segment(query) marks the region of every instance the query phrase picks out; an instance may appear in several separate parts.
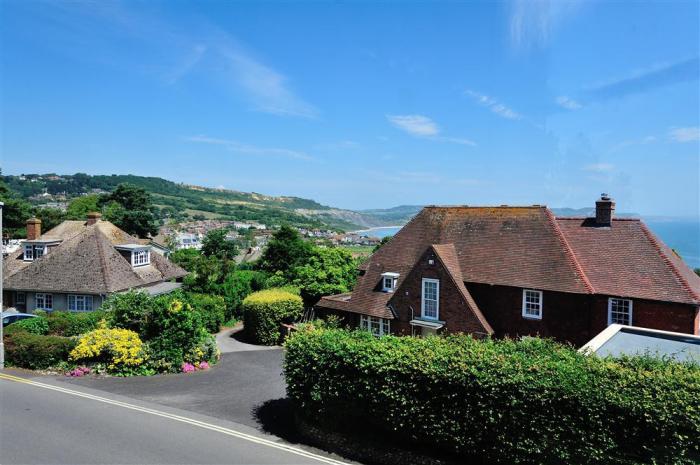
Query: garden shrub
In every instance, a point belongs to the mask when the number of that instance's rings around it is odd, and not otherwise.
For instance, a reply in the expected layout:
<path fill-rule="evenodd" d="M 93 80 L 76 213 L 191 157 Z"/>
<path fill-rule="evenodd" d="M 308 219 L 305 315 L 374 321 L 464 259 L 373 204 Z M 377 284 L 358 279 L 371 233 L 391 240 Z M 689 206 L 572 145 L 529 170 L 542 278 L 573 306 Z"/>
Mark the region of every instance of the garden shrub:
<path fill-rule="evenodd" d="M 193 310 L 192 306 L 188 303 L 170 296 L 160 296 L 154 300 L 152 312 L 149 317 L 144 332 L 144 339 L 148 341 L 153 366 L 160 371 L 178 371 L 184 362 L 195 362 L 206 361 L 210 363 L 216 362 L 218 355 L 214 345 L 214 354 L 210 348 L 213 338 L 207 331 L 200 314 Z M 197 356 L 202 359 L 196 360 Z"/>
<path fill-rule="evenodd" d="M 5 335 L 5 352 L 8 363 L 18 367 L 32 369 L 45 369 L 56 365 L 67 360 L 70 352 L 75 346 L 76 342 L 69 338 L 57 336 L 47 336 L 35 334 L 22 330 L 15 330 Z M 8 328 L 14 326 L 9 324 Z"/>
<path fill-rule="evenodd" d="M 211 333 L 218 333 L 225 320 L 226 306 L 223 297 L 214 295 L 188 293 L 186 294 L 181 294 L 183 299 L 189 304 L 196 313 L 198 313 L 207 331 Z"/>
<path fill-rule="evenodd" d="M 101 320 L 109 316 L 103 311 L 97 310 L 88 312 L 72 312 L 56 311 L 49 313 L 47 318 L 49 326 L 48 334 L 62 336 L 78 336 L 93 330 L 97 328 Z"/>
<path fill-rule="evenodd" d="M 698 463 L 700 454 L 700 365 L 658 360 L 647 357 L 631 357 L 619 360 L 583 355 L 571 348 L 536 338 L 521 340 L 477 340 L 464 336 L 418 338 L 390 336 L 375 338 L 367 332 L 321 329 L 308 325 L 286 340 L 284 370 L 288 394 L 306 416 L 329 426 L 376 432 L 389 438 L 443 453 L 460 454 L 463 460 L 475 458 L 492 463 L 546 463 L 550 464 L 587 463 Z"/>
<path fill-rule="evenodd" d="M 275 289 L 269 289 L 250 294 L 243 302 L 244 327 L 246 334 L 252 342 L 260 344 L 271 345 L 277 344 L 280 339 L 280 324 L 289 323 L 301 317 L 303 313 L 303 303 L 301 297 L 285 290 Z"/>
<path fill-rule="evenodd" d="M 109 323 L 111 327 L 126 329 L 139 333 L 142 338 L 144 336 L 142 332 L 146 325 L 147 319 L 153 308 L 153 297 L 144 292 L 129 291 L 124 293 L 114 294 L 109 297 L 100 308 L 110 313 L 110 319 Z"/>
<path fill-rule="evenodd" d="M 49 324 L 46 318 L 38 317 L 33 318 L 27 318 L 8 325 L 5 329 L 12 332 L 17 331 L 24 331 L 28 332 L 32 334 L 42 335 L 46 335 L 49 331 Z"/>
<path fill-rule="evenodd" d="M 125 369 L 137 367 L 145 361 L 145 356 L 143 343 L 136 332 L 130 330 L 117 328 L 107 328 L 106 324 L 81 336 L 76 346 L 69 354 L 70 360 L 82 363 L 104 363 L 108 371 L 118 373 Z"/>

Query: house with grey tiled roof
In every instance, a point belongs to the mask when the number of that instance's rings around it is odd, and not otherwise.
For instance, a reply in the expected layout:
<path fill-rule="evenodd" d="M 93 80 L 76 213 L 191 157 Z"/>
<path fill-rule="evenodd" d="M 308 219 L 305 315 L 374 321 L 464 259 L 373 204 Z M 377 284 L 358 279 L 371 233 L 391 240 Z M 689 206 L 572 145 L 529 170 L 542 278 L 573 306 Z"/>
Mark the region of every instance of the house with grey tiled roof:
<path fill-rule="evenodd" d="M 48 310 L 89 311 L 98 308 L 108 295 L 134 289 L 154 295 L 170 292 L 180 287 L 180 281 L 188 273 L 159 253 L 154 253 L 151 245 L 126 233 L 110 222 L 102 220 L 98 213 L 91 213 L 86 221 L 66 221 L 45 233 L 41 234 L 41 221 L 35 218 L 27 220 L 27 239 L 17 251 L 6 256 L 3 263 L 4 304 L 20 311 Z"/>
<path fill-rule="evenodd" d="M 370 330 L 377 335 L 388 334 L 420 335 L 458 332 L 499 337 L 544 336 L 581 345 L 611 324 L 629 325 L 690 334 L 700 333 L 700 278 L 640 220 L 614 217 L 614 203 L 607 195 L 596 201 L 596 216 L 591 218 L 558 218 L 545 206 L 510 207 L 434 206 L 426 207 L 360 267 L 358 280 L 352 292 L 322 298 L 315 308 L 318 315 L 337 314 L 349 324 Z"/>

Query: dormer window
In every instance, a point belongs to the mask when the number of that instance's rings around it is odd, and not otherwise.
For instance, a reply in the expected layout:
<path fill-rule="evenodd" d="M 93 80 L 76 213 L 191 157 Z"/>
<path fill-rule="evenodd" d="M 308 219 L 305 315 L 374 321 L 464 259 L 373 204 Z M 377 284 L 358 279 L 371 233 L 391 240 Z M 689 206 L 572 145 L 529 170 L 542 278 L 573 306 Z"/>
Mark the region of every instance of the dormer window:
<path fill-rule="evenodd" d="M 57 245 L 61 241 L 51 240 L 34 240 L 30 241 L 25 241 L 24 248 L 23 261 L 33 261 L 40 258 L 48 253 L 53 246 Z"/>
<path fill-rule="evenodd" d="M 147 250 L 137 250 L 132 252 L 132 266 L 141 266 L 145 265 L 150 264 L 150 252 Z"/>
<path fill-rule="evenodd" d="M 122 255 L 126 259 L 130 261 L 132 267 L 138 267 L 148 265 L 150 264 L 150 246 L 146 246 L 139 244 L 125 244 L 123 245 L 119 245 L 115 247 Z"/>
<path fill-rule="evenodd" d="M 397 280 L 398 282 L 399 273 L 391 272 L 382 273 L 382 288 L 383 292 L 393 292 L 396 288 Z"/>

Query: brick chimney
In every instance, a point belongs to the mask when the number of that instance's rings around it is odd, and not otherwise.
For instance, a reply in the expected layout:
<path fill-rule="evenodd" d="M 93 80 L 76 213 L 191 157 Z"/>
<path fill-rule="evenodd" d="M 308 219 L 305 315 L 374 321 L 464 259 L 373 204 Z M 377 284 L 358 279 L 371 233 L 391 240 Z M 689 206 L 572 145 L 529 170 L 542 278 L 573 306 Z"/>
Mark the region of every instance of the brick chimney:
<path fill-rule="evenodd" d="M 41 235 L 41 220 L 35 217 L 31 217 L 26 222 L 26 231 L 28 240 L 34 240 L 38 239 Z"/>
<path fill-rule="evenodd" d="M 596 224 L 600 226 L 611 226 L 615 208 L 615 202 L 610 198 L 609 194 L 603 193 L 600 199 L 596 201 Z"/>
<path fill-rule="evenodd" d="M 87 216 L 87 224 L 88 226 L 93 225 L 96 223 L 101 219 L 101 213 L 97 212 L 89 212 Z"/>

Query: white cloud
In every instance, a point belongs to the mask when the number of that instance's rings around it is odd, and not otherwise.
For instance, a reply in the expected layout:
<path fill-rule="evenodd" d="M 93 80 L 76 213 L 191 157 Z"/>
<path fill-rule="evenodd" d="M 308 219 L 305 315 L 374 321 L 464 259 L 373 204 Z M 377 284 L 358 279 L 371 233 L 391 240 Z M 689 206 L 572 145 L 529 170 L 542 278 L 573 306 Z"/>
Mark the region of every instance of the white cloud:
<path fill-rule="evenodd" d="M 233 79 L 233 83 L 244 91 L 247 97 L 253 104 L 255 110 L 278 115 L 287 116 L 315 117 L 319 112 L 316 108 L 299 97 L 288 88 L 286 77 L 275 70 L 255 60 L 239 46 L 235 45 L 232 41 L 224 41 L 219 47 L 221 56 Z"/>
<path fill-rule="evenodd" d="M 672 128 L 669 132 L 669 136 L 673 141 L 682 143 L 687 142 L 692 142 L 700 140 L 700 127 L 682 127 L 678 128 Z"/>
<path fill-rule="evenodd" d="M 625 148 L 632 146 L 652 144 L 658 140 L 656 136 L 650 135 L 637 139 L 633 139 L 624 141 L 619 143 L 611 148 L 610 151 L 612 152 Z"/>
<path fill-rule="evenodd" d="M 447 137 L 439 136 L 433 139 L 435 139 L 435 140 L 453 143 L 461 145 L 474 146 L 478 145 L 473 141 L 468 139 L 463 138 Z"/>
<path fill-rule="evenodd" d="M 513 0 L 511 4 L 510 25 L 510 35 L 513 45 L 520 48 L 528 48 L 534 46 L 546 46 L 555 30 L 569 17 L 576 11 L 582 2 L 575 0 Z"/>
<path fill-rule="evenodd" d="M 419 136 L 424 137 L 437 135 L 440 131 L 439 127 L 428 117 L 421 115 L 387 115 L 388 121 L 397 128 L 415 136 Z"/>
<path fill-rule="evenodd" d="M 576 101 L 566 96 L 560 96 L 556 98 L 556 103 L 563 108 L 570 110 L 577 110 L 582 108 L 582 105 Z"/>
<path fill-rule="evenodd" d="M 263 156 L 273 156 L 304 160 L 312 160 L 312 157 L 303 152 L 299 151 L 282 148 L 277 148 L 263 147 L 242 143 L 235 140 L 220 139 L 201 135 L 186 137 L 187 141 L 191 142 L 214 145 L 219 145 L 232 152 Z"/>
<path fill-rule="evenodd" d="M 318 109 L 295 93 L 287 77 L 246 48 L 232 35 L 199 16 L 190 17 L 189 28 L 182 28 L 173 23 L 164 20 L 165 16 L 148 13 L 147 9 L 131 6 L 127 3 L 86 1 L 82 2 L 55 2 L 44 5 L 47 15 L 63 18 L 65 28 L 72 29 L 77 41 L 72 47 L 63 47 L 70 52 L 84 49 L 80 45 L 89 37 L 104 45 L 104 53 L 91 59 L 107 61 L 110 65 L 124 67 L 130 71 L 135 70 L 154 75 L 171 86 L 187 75 L 196 73 L 220 88 L 233 90 L 251 105 L 253 110 L 283 116 L 314 117 L 318 115 Z M 75 19 L 88 17 L 91 35 L 85 34 L 84 25 Z M 133 53 L 125 54 L 118 48 L 133 43 L 137 49 Z M 121 56 L 129 56 L 125 61 Z M 228 103 L 224 99 L 220 105 Z"/>
<path fill-rule="evenodd" d="M 495 114 L 504 118 L 517 120 L 518 119 L 522 119 L 522 115 L 521 115 L 511 108 L 491 97 L 469 89 L 465 91 L 465 95 L 469 96 L 475 100 L 479 104 L 491 110 Z"/>
<path fill-rule="evenodd" d="M 591 172 L 600 173 L 606 173 L 611 171 L 614 169 L 614 165 L 607 163 L 596 163 L 594 164 L 590 164 L 583 167 L 583 170 Z"/>
<path fill-rule="evenodd" d="M 415 115 L 386 115 L 388 121 L 397 128 L 414 136 L 441 142 L 447 142 L 461 145 L 476 146 L 475 142 L 469 139 L 444 136 L 439 135 L 441 131 L 439 127 L 433 120 L 426 116 L 413 114 Z"/>

